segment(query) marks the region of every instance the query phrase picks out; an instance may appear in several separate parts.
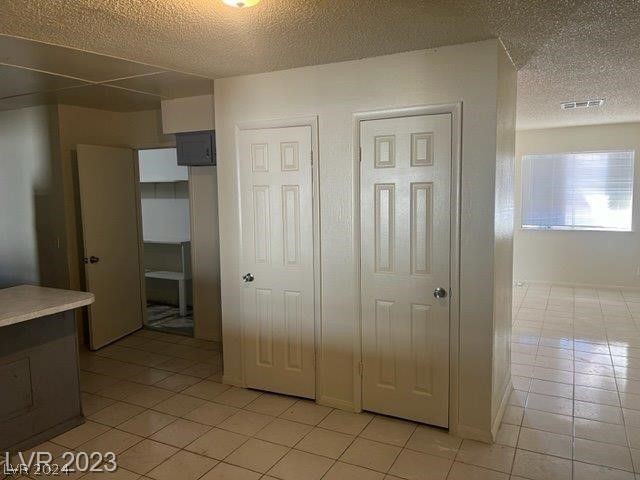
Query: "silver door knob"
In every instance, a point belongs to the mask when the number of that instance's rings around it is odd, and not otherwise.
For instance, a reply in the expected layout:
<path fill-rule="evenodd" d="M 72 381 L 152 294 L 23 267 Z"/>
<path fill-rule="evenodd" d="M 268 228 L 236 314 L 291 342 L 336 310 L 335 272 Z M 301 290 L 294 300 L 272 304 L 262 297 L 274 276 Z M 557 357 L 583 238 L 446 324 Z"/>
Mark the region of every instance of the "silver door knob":
<path fill-rule="evenodd" d="M 254 277 L 253 274 L 249 273 L 247 273 L 242 277 L 245 283 L 246 282 L 252 282 L 254 281 Z"/>
<path fill-rule="evenodd" d="M 447 290 L 441 287 L 439 287 L 434 290 L 433 294 L 435 298 L 443 298 L 447 297 Z"/>

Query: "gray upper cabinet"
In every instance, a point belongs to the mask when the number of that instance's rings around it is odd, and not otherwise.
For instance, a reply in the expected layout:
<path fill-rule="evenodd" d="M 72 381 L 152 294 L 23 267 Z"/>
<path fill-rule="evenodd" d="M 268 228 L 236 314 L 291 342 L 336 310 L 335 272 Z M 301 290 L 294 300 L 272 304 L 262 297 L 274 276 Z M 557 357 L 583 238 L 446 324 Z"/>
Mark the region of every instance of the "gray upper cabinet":
<path fill-rule="evenodd" d="M 178 165 L 189 166 L 216 166 L 215 131 L 200 131 L 194 132 L 176 133 L 177 161 Z"/>

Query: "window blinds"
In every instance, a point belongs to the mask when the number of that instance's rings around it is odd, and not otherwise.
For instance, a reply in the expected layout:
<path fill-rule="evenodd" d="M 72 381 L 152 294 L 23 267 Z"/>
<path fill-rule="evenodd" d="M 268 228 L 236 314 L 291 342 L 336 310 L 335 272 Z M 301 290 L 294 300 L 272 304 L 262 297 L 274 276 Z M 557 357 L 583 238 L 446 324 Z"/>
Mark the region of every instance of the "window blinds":
<path fill-rule="evenodd" d="M 634 173 L 634 151 L 610 151 L 608 152 L 595 152 L 531 155 L 524 156 L 522 168 L 522 227 L 541 229 L 570 229 L 630 231 L 632 226 L 633 179 Z"/>

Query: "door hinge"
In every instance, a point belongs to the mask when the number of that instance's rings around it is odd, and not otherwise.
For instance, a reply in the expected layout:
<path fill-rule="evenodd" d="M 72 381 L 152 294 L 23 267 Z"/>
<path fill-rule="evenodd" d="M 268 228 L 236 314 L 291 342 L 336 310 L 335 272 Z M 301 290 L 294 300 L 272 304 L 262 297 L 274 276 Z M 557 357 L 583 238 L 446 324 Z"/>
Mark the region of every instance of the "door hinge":
<path fill-rule="evenodd" d="M 314 162 L 313 151 L 310 152 L 311 166 L 315 165 L 314 164 Z"/>
<path fill-rule="evenodd" d="M 363 376 L 364 366 L 363 362 L 359 362 L 358 367 L 358 373 L 361 378 Z"/>
<path fill-rule="evenodd" d="M 362 148 L 361 146 L 357 147 L 359 148 L 359 161 L 361 164 L 362 160 Z"/>

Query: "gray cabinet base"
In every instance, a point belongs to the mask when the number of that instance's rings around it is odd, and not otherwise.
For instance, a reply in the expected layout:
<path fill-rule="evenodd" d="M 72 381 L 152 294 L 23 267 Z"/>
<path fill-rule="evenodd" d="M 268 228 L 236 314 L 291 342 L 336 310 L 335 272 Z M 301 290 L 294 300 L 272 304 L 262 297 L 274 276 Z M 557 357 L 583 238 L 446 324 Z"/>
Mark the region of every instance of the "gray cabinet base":
<path fill-rule="evenodd" d="M 54 437 L 84 422 L 80 393 L 77 338 L 73 311 L 68 311 L 0 328 L 0 425 L 0 451 L 16 451 L 30 448 Z"/>

